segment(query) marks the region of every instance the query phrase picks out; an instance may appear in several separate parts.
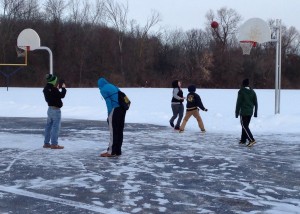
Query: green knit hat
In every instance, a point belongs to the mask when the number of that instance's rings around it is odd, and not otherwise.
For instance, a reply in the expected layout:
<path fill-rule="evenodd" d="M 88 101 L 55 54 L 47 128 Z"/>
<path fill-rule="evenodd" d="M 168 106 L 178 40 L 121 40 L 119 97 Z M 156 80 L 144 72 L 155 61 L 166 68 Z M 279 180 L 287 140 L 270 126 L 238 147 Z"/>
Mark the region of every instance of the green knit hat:
<path fill-rule="evenodd" d="M 57 81 L 57 76 L 51 74 L 47 74 L 46 77 L 47 83 L 49 83 L 53 85 L 55 85 Z"/>

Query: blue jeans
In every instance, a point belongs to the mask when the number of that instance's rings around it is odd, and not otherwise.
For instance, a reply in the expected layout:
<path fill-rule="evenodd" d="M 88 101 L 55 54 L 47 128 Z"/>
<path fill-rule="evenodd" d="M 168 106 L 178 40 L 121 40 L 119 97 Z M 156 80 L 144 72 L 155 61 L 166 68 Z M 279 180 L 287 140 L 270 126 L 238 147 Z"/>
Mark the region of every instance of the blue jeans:
<path fill-rule="evenodd" d="M 172 108 L 173 115 L 170 120 L 171 123 L 174 123 L 174 121 L 177 117 L 178 116 L 179 116 L 176 124 L 175 127 L 178 127 L 179 129 L 181 121 L 183 117 L 184 111 L 184 107 L 182 103 L 180 104 L 171 104 L 171 108 Z"/>
<path fill-rule="evenodd" d="M 48 117 L 47 119 L 47 123 L 45 129 L 45 135 L 44 144 L 49 144 L 51 138 L 51 144 L 54 145 L 58 145 L 58 137 L 61 125 L 61 110 L 57 108 L 49 107 L 47 113 Z"/>

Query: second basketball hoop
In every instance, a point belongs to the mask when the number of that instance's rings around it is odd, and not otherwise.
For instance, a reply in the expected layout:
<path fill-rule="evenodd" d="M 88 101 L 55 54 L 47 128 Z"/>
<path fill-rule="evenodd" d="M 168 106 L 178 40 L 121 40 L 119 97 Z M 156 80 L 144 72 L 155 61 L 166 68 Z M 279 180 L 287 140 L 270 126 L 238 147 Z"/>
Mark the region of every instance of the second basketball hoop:
<path fill-rule="evenodd" d="M 240 40 L 240 47 L 242 48 L 243 54 L 244 55 L 249 55 L 252 49 L 252 47 L 256 47 L 257 42 L 253 41 L 246 40 L 242 40 L 241 42 Z"/>
<path fill-rule="evenodd" d="M 257 43 L 262 43 L 269 42 L 271 39 L 271 32 L 267 22 L 259 18 L 253 18 L 248 20 L 239 28 L 238 33 L 238 40 L 243 51 L 244 56 L 245 55 L 249 55 L 251 51 L 252 47 L 255 47 Z"/>

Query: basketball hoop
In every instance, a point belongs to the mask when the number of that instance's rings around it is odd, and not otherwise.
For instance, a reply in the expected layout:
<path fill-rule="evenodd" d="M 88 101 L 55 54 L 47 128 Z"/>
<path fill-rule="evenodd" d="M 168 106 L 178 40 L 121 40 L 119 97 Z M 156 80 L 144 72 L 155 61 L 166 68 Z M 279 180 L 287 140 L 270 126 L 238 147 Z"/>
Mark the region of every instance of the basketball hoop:
<path fill-rule="evenodd" d="M 250 55 L 250 54 L 252 47 L 256 47 L 257 42 L 253 41 L 245 40 L 241 41 L 240 40 L 240 45 L 242 49 L 243 53 L 243 55 Z"/>

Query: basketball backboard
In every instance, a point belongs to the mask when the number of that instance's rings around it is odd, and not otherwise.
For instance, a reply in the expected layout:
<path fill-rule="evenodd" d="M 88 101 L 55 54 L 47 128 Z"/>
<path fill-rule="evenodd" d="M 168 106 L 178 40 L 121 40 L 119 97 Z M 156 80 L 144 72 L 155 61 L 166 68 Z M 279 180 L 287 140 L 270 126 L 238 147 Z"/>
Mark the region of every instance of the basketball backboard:
<path fill-rule="evenodd" d="M 268 23 L 263 20 L 259 18 L 252 18 L 248 20 L 242 25 L 241 25 L 238 31 L 238 41 L 252 41 L 258 43 L 263 43 L 271 41 L 271 31 L 269 26 Z"/>
<path fill-rule="evenodd" d="M 40 48 L 40 38 L 36 31 L 32 30 L 34 29 L 26 28 L 28 29 L 24 29 L 19 35 L 17 39 L 17 46 L 23 49 L 27 48 L 28 46 L 30 51 Z"/>

